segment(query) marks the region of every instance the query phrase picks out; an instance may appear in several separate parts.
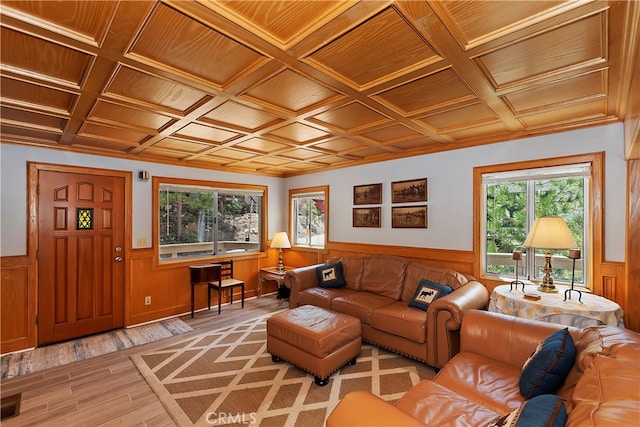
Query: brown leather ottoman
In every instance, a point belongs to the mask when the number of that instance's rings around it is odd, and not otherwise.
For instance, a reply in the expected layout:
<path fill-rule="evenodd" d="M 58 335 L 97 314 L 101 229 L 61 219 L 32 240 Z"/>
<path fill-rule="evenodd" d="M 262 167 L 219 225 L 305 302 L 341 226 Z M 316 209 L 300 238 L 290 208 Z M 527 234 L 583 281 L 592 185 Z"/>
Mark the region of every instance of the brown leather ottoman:
<path fill-rule="evenodd" d="M 361 348 L 361 325 L 359 319 L 345 314 L 332 312 L 321 308 L 309 305 L 305 305 L 275 315 L 267 319 L 267 350 L 271 355 L 274 362 L 284 360 L 314 375 L 316 385 L 327 385 L 330 374 L 346 364 L 354 365 Z"/>

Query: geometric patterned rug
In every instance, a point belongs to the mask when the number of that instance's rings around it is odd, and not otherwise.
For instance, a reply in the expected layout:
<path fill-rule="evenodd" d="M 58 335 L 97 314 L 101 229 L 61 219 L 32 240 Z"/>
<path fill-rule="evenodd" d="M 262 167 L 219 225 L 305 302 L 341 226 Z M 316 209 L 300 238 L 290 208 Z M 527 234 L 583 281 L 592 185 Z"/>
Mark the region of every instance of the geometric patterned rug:
<path fill-rule="evenodd" d="M 330 377 L 329 384 L 323 387 L 315 385 L 314 377 L 284 362 L 274 363 L 266 349 L 266 320 L 272 313 L 212 332 L 208 332 L 142 355 L 130 356 L 134 363 L 179 426 L 234 425 L 287 426 L 322 426 L 326 418 L 344 395 L 354 390 L 368 390 L 385 400 L 394 402 L 419 381 L 433 379 L 435 373 L 432 368 L 422 363 L 365 343 L 355 365 L 344 367 Z"/>
<path fill-rule="evenodd" d="M 4 380 L 84 360 L 101 355 L 142 345 L 162 339 L 193 331 L 191 327 L 179 318 L 171 318 L 164 320 L 128 328 L 124 328 L 55 344 L 45 346 L 26 351 L 6 354 L 1 357 L 1 378 Z"/>

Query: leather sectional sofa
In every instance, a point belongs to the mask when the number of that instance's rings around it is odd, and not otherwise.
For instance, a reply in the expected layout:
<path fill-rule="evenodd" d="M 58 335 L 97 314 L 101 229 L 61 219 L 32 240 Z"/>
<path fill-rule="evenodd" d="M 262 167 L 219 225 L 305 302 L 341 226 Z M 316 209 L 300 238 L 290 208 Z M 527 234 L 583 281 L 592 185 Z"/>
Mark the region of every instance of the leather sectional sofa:
<path fill-rule="evenodd" d="M 471 310 L 464 316 L 461 332 L 461 351 L 440 370 L 433 381 L 420 382 L 393 405 L 368 392 L 360 391 L 347 394 L 328 417 L 326 426 L 399 426 L 418 425 L 441 426 L 487 426 L 510 412 L 523 418 L 527 404 L 520 391 L 519 384 L 525 362 L 546 338 L 565 326 L 482 311 Z M 575 346 L 575 358 L 566 377 L 562 377 L 559 388 L 543 397 L 551 397 L 563 403 L 564 409 L 553 425 L 580 426 L 631 426 L 640 423 L 640 334 L 627 329 L 608 326 L 596 326 L 583 329 L 568 329 Z M 539 407 L 529 413 L 537 423 L 525 425 L 548 425 Z"/>
<path fill-rule="evenodd" d="M 362 326 L 362 340 L 422 361 L 438 369 L 459 351 L 459 331 L 464 313 L 471 309 L 485 309 L 489 298 L 486 287 L 471 277 L 452 270 L 433 267 L 418 263 L 402 257 L 381 255 L 365 257 L 344 257 L 328 259 L 326 263 L 298 268 L 285 274 L 285 284 L 291 289 L 290 308 L 308 304 L 351 315 L 360 319 Z M 409 305 L 422 279 L 451 288 L 452 292 L 430 303 L 426 311 Z M 342 271 L 345 286 L 328 288 L 319 286 L 318 270 L 337 264 Z"/>

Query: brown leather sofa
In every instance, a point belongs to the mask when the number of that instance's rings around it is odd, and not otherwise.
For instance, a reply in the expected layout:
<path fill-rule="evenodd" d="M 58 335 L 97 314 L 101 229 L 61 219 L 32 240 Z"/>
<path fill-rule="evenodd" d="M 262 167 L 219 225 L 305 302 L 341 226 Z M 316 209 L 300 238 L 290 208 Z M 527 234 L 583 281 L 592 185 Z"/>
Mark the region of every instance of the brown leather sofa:
<path fill-rule="evenodd" d="M 330 258 L 326 263 L 299 268 L 285 273 L 285 284 L 291 289 L 290 308 L 308 304 L 358 317 L 362 324 L 362 339 L 366 341 L 425 362 L 434 367 L 441 367 L 459 351 L 459 331 L 464 313 L 471 309 L 485 309 L 489 296 L 486 287 L 472 278 L 452 270 L 433 267 L 411 261 L 403 257 L 377 255 L 368 257 L 354 258 L 350 257 Z M 432 302 L 426 311 L 408 305 L 421 279 L 425 279 L 453 288 L 453 292 Z M 341 262 L 346 286 L 338 288 L 320 288 L 315 267 Z"/>
<path fill-rule="evenodd" d="M 483 426 L 519 407 L 524 401 L 519 390 L 519 379 L 523 364 L 544 338 L 565 326 L 529 320 L 490 312 L 472 310 L 465 315 L 461 331 L 461 352 L 446 364 L 432 381 L 423 381 L 410 390 L 393 405 L 370 393 L 361 391 L 347 394 L 328 417 L 326 426 L 381 426 L 386 425 Z M 566 426 L 631 426 L 640 423 L 640 334 L 627 329 L 608 326 L 595 326 L 581 330 L 569 328 L 575 343 L 576 355 L 574 364 L 560 389 L 554 393 L 563 398 L 567 413 Z"/>

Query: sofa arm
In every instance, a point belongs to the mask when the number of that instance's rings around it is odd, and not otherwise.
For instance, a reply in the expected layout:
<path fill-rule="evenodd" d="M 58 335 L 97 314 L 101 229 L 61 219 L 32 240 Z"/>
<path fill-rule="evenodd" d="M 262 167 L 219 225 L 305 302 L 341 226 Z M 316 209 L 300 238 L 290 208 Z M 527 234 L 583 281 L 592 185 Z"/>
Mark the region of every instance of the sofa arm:
<path fill-rule="evenodd" d="M 449 294 L 432 302 L 427 311 L 427 363 L 433 367 L 440 368 L 460 350 L 459 332 L 462 324 L 462 319 L 466 312 L 472 309 L 485 309 L 489 300 L 489 293 L 485 286 L 479 282 L 473 280 Z"/>
<path fill-rule="evenodd" d="M 515 367 L 520 368 L 541 342 L 555 331 L 567 327 L 562 325 L 516 317 L 503 314 L 484 311 L 471 310 L 465 314 L 460 335 L 461 351 L 482 355 L 496 361 L 508 364 Z M 568 327 L 576 341 L 580 330 L 576 328 Z"/>
<path fill-rule="evenodd" d="M 389 403 L 367 391 L 356 391 L 347 394 L 339 403 L 326 420 L 326 427 L 339 426 L 421 426 L 425 426 L 421 422 Z"/>
<path fill-rule="evenodd" d="M 289 302 L 290 309 L 298 306 L 298 295 L 301 290 L 319 286 L 316 271 L 316 267 L 323 264 L 318 264 L 316 265 L 306 266 L 287 271 L 284 278 L 284 284 L 291 290 Z"/>

